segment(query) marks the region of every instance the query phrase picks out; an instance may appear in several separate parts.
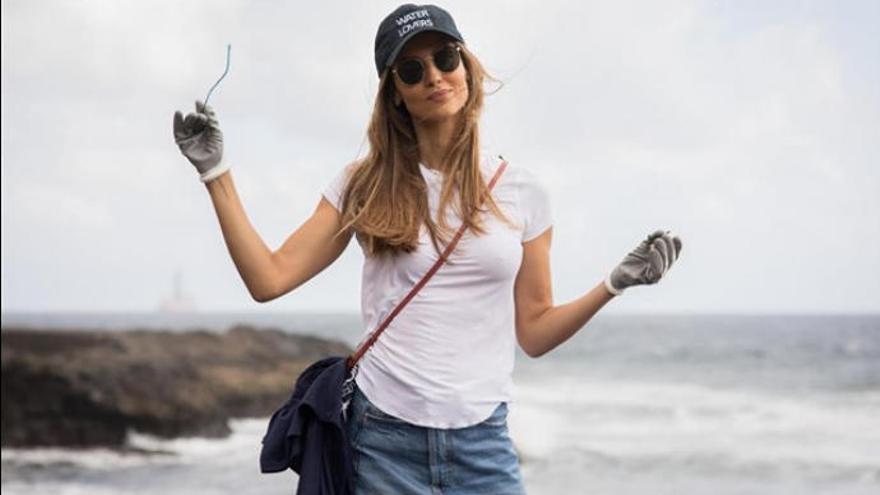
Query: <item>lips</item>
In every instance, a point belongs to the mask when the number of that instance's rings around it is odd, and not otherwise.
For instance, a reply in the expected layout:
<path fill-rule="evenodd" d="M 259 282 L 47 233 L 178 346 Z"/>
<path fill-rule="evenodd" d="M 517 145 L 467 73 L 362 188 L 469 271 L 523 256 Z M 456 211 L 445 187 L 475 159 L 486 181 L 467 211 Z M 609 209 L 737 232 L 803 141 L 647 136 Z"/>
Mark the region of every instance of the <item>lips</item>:
<path fill-rule="evenodd" d="M 432 101 L 439 102 L 446 100 L 453 92 L 449 89 L 444 90 L 439 90 L 431 94 L 428 99 Z"/>

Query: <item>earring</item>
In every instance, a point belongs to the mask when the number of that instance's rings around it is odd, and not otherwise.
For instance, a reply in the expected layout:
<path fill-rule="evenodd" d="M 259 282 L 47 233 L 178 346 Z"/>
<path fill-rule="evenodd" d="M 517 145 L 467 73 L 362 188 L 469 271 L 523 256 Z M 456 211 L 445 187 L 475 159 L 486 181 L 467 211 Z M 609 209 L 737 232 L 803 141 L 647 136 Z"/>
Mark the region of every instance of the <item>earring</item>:
<path fill-rule="evenodd" d="M 393 102 L 395 107 L 400 107 L 402 103 L 402 100 L 399 94 L 395 93 L 393 100 Z"/>

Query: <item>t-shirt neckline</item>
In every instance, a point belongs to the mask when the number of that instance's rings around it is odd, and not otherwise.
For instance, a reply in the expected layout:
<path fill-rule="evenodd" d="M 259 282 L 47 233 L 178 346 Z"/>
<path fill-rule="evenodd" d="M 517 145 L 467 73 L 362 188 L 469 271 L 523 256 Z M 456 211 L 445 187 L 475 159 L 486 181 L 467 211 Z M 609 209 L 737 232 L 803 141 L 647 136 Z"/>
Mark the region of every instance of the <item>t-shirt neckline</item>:
<path fill-rule="evenodd" d="M 428 167 L 422 162 L 420 160 L 419 165 L 423 173 L 423 176 L 427 174 L 436 177 L 442 177 L 442 173 L 438 170 L 432 169 Z"/>

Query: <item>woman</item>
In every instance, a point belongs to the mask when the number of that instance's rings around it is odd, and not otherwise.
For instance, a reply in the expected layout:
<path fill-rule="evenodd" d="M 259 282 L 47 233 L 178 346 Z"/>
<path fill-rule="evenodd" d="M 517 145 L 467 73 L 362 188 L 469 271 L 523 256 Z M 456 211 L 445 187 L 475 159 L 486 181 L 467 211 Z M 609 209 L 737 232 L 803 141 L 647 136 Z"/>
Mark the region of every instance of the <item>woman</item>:
<path fill-rule="evenodd" d="M 365 256 L 362 284 L 362 311 L 367 333 L 373 329 L 432 265 L 455 229 L 465 221 L 469 228 L 446 263 L 389 326 L 361 362 L 346 429 L 353 444 L 358 493 L 484 493 L 524 493 L 517 455 L 508 436 L 506 421 L 516 344 L 532 357 L 540 357 L 574 335 L 609 300 L 629 286 L 657 283 L 678 256 L 682 242 L 667 232 L 655 231 L 585 296 L 564 305 L 553 306 L 549 255 L 552 231 L 548 194 L 534 175 L 517 165 L 508 166 L 483 203 L 480 196 L 502 161 L 480 149 L 478 126 L 487 74 L 467 47 L 450 14 L 437 6 L 400 6 L 381 22 L 375 41 L 375 61 L 380 83 L 369 129 L 369 155 L 343 168 L 327 187 L 313 215 L 275 251 L 268 249 L 248 221 L 222 157 L 222 135 L 213 111 L 197 102 L 195 114 L 175 114 L 175 137 L 184 155 L 195 165 L 211 196 L 230 253 L 253 299 L 262 302 L 278 298 L 303 284 L 335 261 L 355 234 Z"/>

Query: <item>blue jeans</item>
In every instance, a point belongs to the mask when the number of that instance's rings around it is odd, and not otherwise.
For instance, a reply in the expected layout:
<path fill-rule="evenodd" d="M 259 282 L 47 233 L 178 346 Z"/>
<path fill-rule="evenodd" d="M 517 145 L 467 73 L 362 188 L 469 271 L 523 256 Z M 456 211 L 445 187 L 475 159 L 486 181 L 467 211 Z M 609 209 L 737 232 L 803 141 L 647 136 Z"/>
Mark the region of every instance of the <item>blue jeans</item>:
<path fill-rule="evenodd" d="M 357 495 L 454 495 L 463 494 L 524 495 L 524 491 L 517 454 L 508 435 L 507 422 L 507 403 L 501 403 L 487 420 L 469 427 L 450 429 L 438 429 L 414 425 L 381 411 L 367 399 L 360 389 L 356 387 L 349 407 L 346 428 L 353 448 Z"/>

